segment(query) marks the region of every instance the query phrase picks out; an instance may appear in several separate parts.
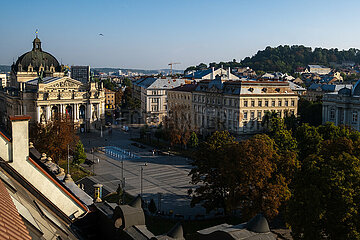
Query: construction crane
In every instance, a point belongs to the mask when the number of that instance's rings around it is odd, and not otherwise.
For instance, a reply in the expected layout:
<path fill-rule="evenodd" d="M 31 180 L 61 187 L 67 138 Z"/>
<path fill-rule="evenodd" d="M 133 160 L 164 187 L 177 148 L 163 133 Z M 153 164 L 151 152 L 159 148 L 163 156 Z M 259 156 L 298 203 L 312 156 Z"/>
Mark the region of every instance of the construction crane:
<path fill-rule="evenodd" d="M 178 64 L 182 64 L 178 62 L 173 62 L 175 63 L 169 63 L 168 65 L 171 67 L 170 72 L 170 76 L 172 76 L 172 71 L 173 65 Z"/>

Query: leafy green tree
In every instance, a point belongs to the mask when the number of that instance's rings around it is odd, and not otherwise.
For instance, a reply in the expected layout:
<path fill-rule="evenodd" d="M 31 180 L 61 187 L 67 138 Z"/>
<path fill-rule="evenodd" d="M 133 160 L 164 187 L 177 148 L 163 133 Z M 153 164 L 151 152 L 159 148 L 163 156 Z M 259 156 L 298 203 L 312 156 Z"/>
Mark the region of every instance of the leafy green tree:
<path fill-rule="evenodd" d="M 304 99 L 300 99 L 298 105 L 298 111 L 299 119 L 300 123 L 307 123 L 313 126 L 318 126 L 322 124 L 322 106 L 321 102 L 312 102 Z"/>
<path fill-rule="evenodd" d="M 86 158 L 86 153 L 85 155 L 84 147 L 81 141 L 80 142 L 80 139 L 76 145 L 73 158 L 73 163 L 77 164 L 81 164 L 85 162 Z"/>
<path fill-rule="evenodd" d="M 150 212 L 150 213 L 155 214 L 157 210 L 157 209 L 154 199 L 151 199 L 149 204 L 148 208 Z"/>
<path fill-rule="evenodd" d="M 338 127 L 332 124 L 328 123 L 317 128 L 306 124 L 302 125 L 296 133 L 302 163 L 300 169 L 296 173 L 292 183 L 293 189 L 293 194 L 289 202 L 287 209 L 287 220 L 291 227 L 295 239 L 360 239 L 360 217 L 359 213 L 360 209 L 360 167 L 359 152 L 360 146 L 359 133 L 343 126 Z"/>
<path fill-rule="evenodd" d="M 189 142 L 190 147 L 192 148 L 196 148 L 198 146 L 199 142 L 196 132 L 193 131 L 191 134 Z"/>
<path fill-rule="evenodd" d="M 288 186 L 288 182 L 285 177 L 286 174 L 279 174 L 281 159 L 277 153 L 275 142 L 266 135 L 257 135 L 250 139 L 238 143 L 234 139 L 227 131 L 216 132 L 204 143 L 202 143 L 193 163 L 194 167 L 191 171 L 192 183 L 200 185 L 194 191 L 190 190 L 189 193 L 192 198 L 191 205 L 200 204 L 205 207 L 207 211 L 218 208 L 224 208 L 226 215 L 239 208 L 245 217 L 251 217 L 261 211 L 271 218 L 278 214 L 278 210 L 282 203 L 290 197 L 290 192 Z"/>
<path fill-rule="evenodd" d="M 300 160 L 304 159 L 308 156 L 312 154 L 316 154 L 319 153 L 320 149 L 320 145 L 323 139 L 321 135 L 318 131 L 317 128 L 308 124 L 303 124 L 296 130 L 295 135 L 296 138 L 298 143 L 299 156 Z"/>

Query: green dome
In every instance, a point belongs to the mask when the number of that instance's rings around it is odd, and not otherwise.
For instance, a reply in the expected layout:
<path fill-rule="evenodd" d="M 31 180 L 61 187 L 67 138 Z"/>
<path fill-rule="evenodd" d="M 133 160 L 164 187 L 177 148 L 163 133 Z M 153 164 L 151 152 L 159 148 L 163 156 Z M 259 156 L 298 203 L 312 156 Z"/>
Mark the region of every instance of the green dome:
<path fill-rule="evenodd" d="M 20 56 L 16 62 L 13 66 L 13 69 L 15 72 L 20 71 L 27 71 L 30 64 L 33 68 L 33 70 L 38 72 L 41 65 L 43 66 L 45 71 L 51 70 L 50 69 L 51 65 L 52 66 L 54 67 L 56 72 L 60 72 L 61 71 L 61 67 L 59 63 L 56 58 L 49 53 L 42 51 L 40 38 L 36 37 L 33 42 L 33 49 L 30 51 Z"/>

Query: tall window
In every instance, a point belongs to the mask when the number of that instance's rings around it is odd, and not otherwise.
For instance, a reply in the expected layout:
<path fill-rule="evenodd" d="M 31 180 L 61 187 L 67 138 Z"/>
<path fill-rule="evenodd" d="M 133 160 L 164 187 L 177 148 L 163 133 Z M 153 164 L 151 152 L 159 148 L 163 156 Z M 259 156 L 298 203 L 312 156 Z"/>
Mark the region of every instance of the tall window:
<path fill-rule="evenodd" d="M 246 101 L 248 100 L 244 101 L 244 107 L 247 107 L 248 105 L 248 101 Z"/>
<path fill-rule="evenodd" d="M 331 109 L 330 112 L 330 120 L 335 120 L 335 109 Z"/>
<path fill-rule="evenodd" d="M 257 117 L 260 122 L 262 119 L 262 111 L 258 111 L 257 114 L 258 112 L 257 116 L 258 115 Z"/>
<path fill-rule="evenodd" d="M 280 99 L 278 102 L 278 106 L 282 106 L 282 101 Z"/>
<path fill-rule="evenodd" d="M 268 107 L 269 103 L 266 99 L 265 103 L 265 107 Z"/>
<path fill-rule="evenodd" d="M 353 111 L 352 116 L 352 123 L 357 123 L 358 119 L 358 112 L 357 111 Z"/>
<path fill-rule="evenodd" d="M 262 107 L 262 101 L 260 99 L 258 102 L 258 106 L 261 107 Z"/>
<path fill-rule="evenodd" d="M 288 100 L 285 101 L 285 105 L 287 108 L 288 104 Z"/>
<path fill-rule="evenodd" d="M 254 115 L 255 115 L 254 111 L 252 111 L 250 116 L 252 120 L 253 118 L 254 120 Z"/>
<path fill-rule="evenodd" d="M 248 112 L 246 111 L 244 111 L 244 119 L 247 119 L 248 117 Z"/>
<path fill-rule="evenodd" d="M 251 102 L 251 107 L 254 107 L 255 105 L 255 101 L 253 99 Z"/>
<path fill-rule="evenodd" d="M 295 101 L 293 99 L 291 102 L 291 106 L 295 106 Z"/>
<path fill-rule="evenodd" d="M 272 107 L 275 107 L 275 101 L 272 101 Z"/>

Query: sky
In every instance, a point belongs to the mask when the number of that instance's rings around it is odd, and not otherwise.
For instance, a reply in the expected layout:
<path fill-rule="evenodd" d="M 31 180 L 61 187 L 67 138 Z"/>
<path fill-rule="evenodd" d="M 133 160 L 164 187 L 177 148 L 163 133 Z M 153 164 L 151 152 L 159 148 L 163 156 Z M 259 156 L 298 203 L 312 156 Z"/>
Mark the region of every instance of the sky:
<path fill-rule="evenodd" d="M 38 30 L 43 50 L 53 54 L 62 64 L 73 65 L 89 65 L 93 67 L 111 67 L 145 69 L 157 69 L 168 68 L 169 62 L 178 62 L 182 64 L 174 65 L 174 69 L 185 69 L 189 66 L 204 63 L 239 60 L 255 54 L 267 46 L 292 45 L 345 49 L 352 48 L 360 48 L 360 33 L 358 24 L 360 20 L 360 1 L 345 0 L 341 1 L 325 0 L 217 0 L 96 0 L 31 1 L 27 0 L 8 1 L 4 0 L 1 4 L 0 25 L 0 65 L 9 65 L 24 53 L 31 50 L 36 28 Z"/>

